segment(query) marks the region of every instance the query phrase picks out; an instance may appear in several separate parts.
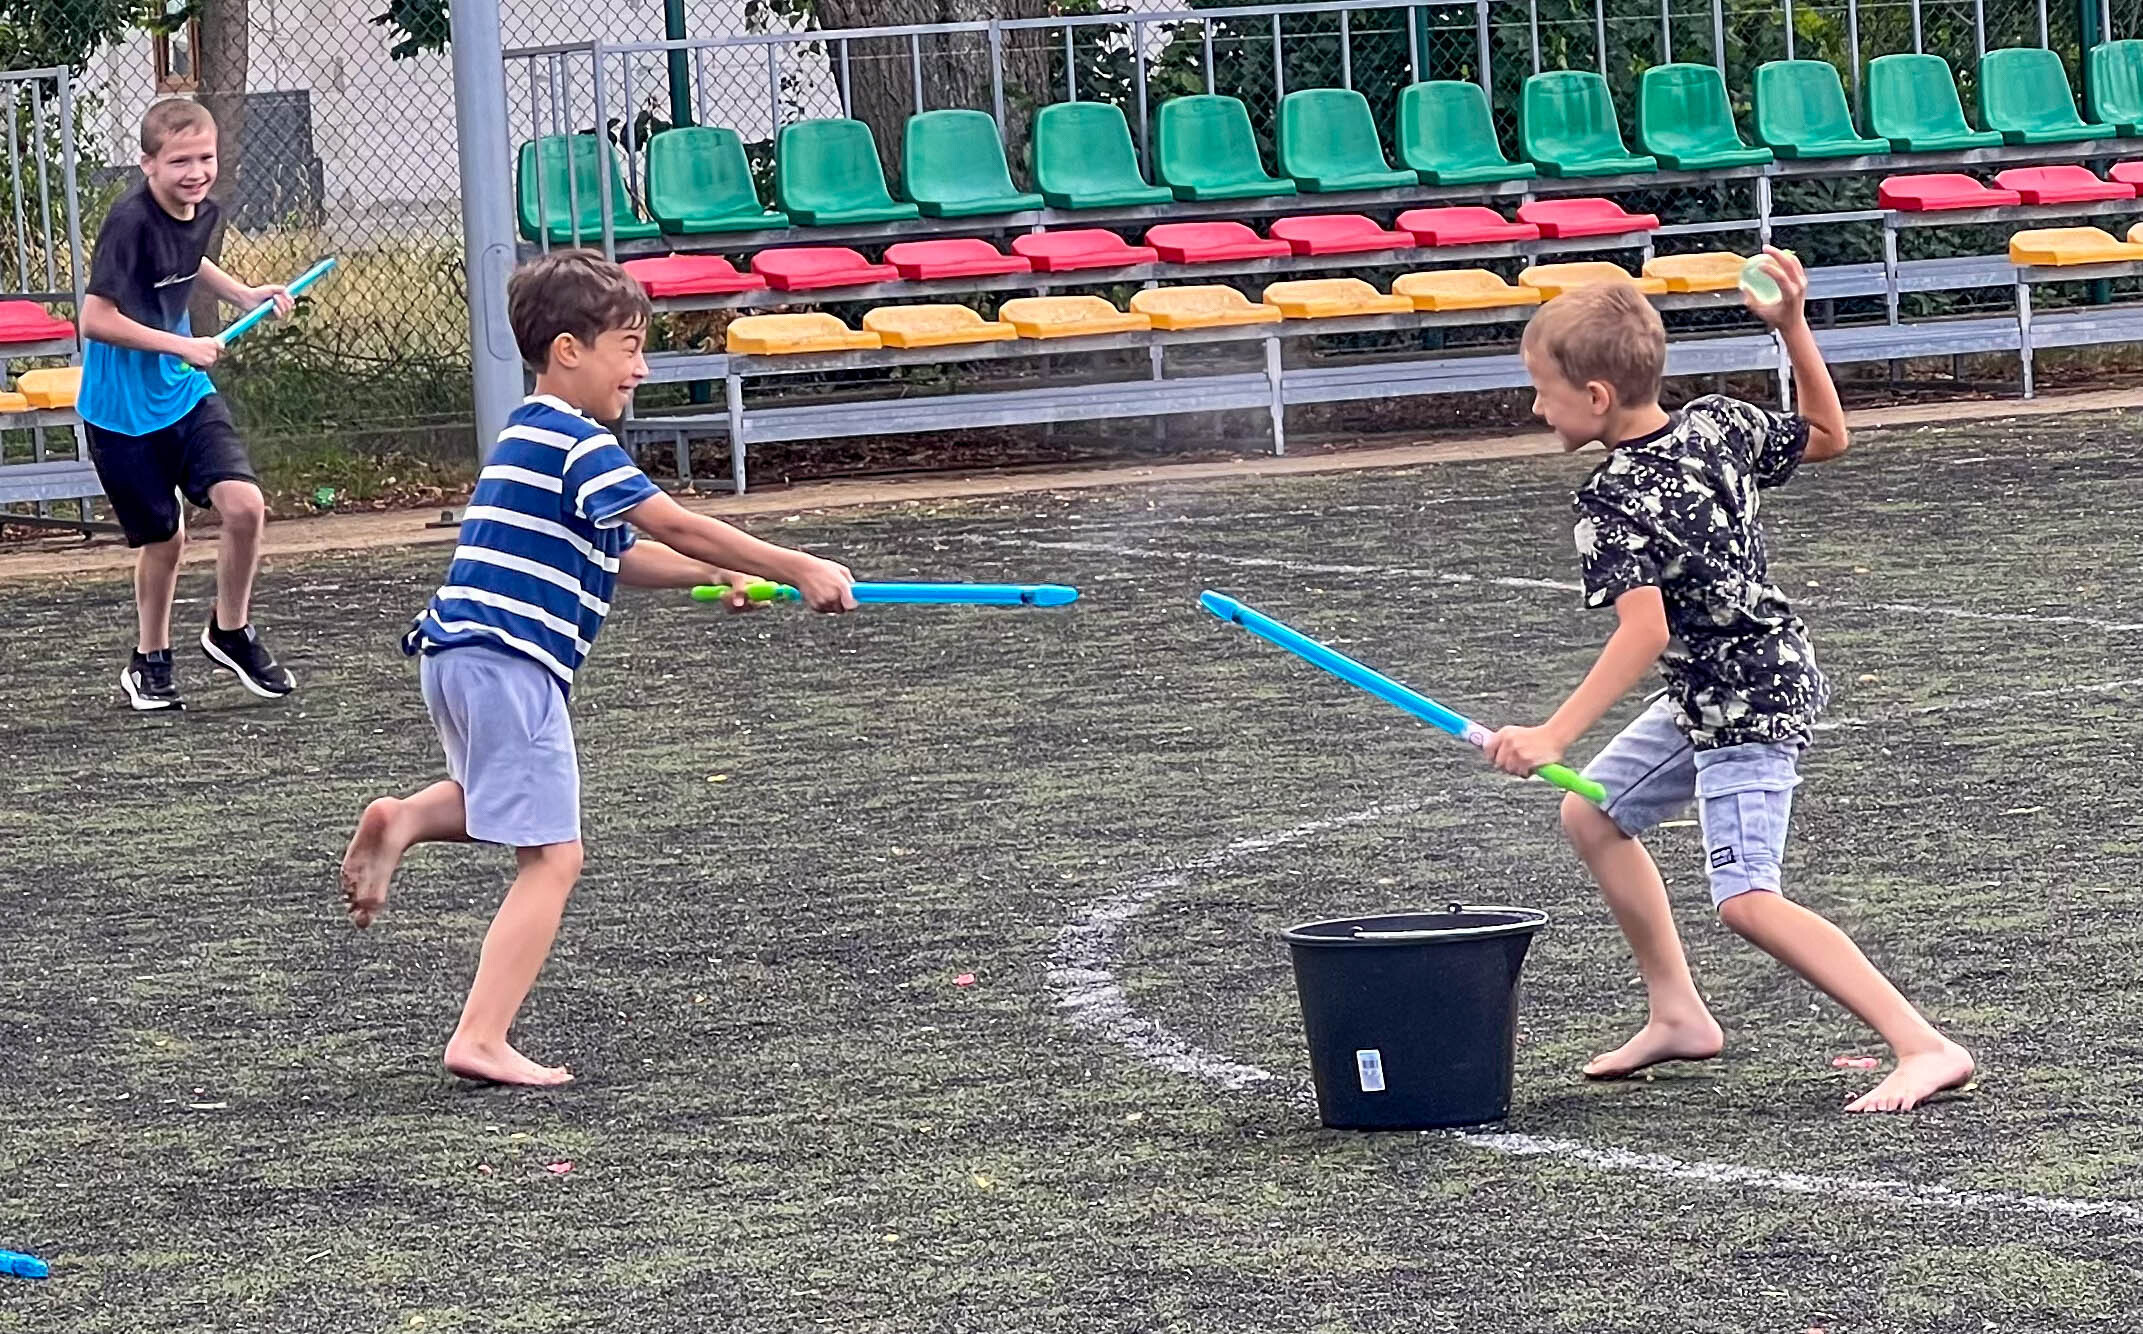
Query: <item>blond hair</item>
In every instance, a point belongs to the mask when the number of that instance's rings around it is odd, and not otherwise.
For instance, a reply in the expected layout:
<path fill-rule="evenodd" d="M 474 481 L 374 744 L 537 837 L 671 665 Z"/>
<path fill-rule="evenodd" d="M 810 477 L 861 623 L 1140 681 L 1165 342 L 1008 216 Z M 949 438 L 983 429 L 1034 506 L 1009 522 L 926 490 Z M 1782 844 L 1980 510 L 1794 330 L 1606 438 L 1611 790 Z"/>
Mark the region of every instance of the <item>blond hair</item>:
<path fill-rule="evenodd" d="M 1609 385 L 1622 407 L 1657 401 L 1663 376 L 1666 338 L 1660 316 L 1633 281 L 1612 281 L 1583 287 L 1550 300 L 1533 316 L 1524 330 L 1522 348 L 1546 356 L 1569 383 L 1579 387 L 1595 381 Z"/>
<path fill-rule="evenodd" d="M 140 128 L 140 142 L 143 155 L 156 157 L 171 139 L 181 134 L 205 130 L 213 132 L 216 128 L 213 117 L 207 109 L 198 103 L 184 98 L 168 98 L 152 105 L 144 115 Z"/>

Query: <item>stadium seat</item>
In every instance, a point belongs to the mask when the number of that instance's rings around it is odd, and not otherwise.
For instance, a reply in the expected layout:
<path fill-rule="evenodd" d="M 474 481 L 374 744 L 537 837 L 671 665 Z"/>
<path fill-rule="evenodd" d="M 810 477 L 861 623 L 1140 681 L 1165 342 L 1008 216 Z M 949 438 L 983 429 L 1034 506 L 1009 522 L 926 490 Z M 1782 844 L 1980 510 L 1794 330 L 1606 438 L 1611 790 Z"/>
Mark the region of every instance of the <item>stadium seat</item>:
<path fill-rule="evenodd" d="M 2009 260 L 2016 265 L 2070 266 L 2143 260 L 2143 245 L 2132 239 L 2124 243 L 2101 229 L 2092 226 L 2020 231 L 2011 237 L 2008 248 Z"/>
<path fill-rule="evenodd" d="M 1728 291 L 1737 288 L 1747 257 L 1730 252 L 1705 252 L 1654 257 L 1643 265 L 1643 275 L 1665 281 L 1668 291 L 1675 293 L 1694 293 Z"/>
<path fill-rule="evenodd" d="M 54 410 L 73 408 L 80 392 L 82 368 L 77 366 L 28 370 L 17 377 L 15 391 L 25 398 L 33 409 Z"/>
<path fill-rule="evenodd" d="M 877 333 L 851 329 L 833 315 L 820 312 L 755 315 L 738 318 L 729 325 L 724 339 L 727 352 L 743 355 L 788 355 L 879 348 L 882 341 Z"/>
<path fill-rule="evenodd" d="M 2004 137 L 1997 131 L 1975 131 L 1967 124 L 1949 66 L 1941 57 L 1927 54 L 1893 54 L 1875 58 L 1867 68 L 1865 92 L 1868 126 L 1872 134 L 1888 139 L 1897 152 L 1945 152 L 2001 145 Z"/>
<path fill-rule="evenodd" d="M 1646 295 L 1663 295 L 1669 290 L 1665 279 L 1647 276 L 1633 276 L 1618 266 L 1608 262 L 1579 262 L 1530 267 L 1522 272 L 1519 279 L 1520 284 L 1538 290 L 1544 300 L 1602 282 L 1625 281 L 1634 283 Z"/>
<path fill-rule="evenodd" d="M 1261 238 L 1248 226 L 1238 221 L 1163 223 L 1148 230 L 1143 238 L 1163 259 L 1171 263 L 1200 263 L 1284 257 L 1292 254 L 1292 248 L 1286 240 Z"/>
<path fill-rule="evenodd" d="M 1520 108 L 1520 137 L 1524 155 L 1536 164 L 1542 174 L 1553 177 L 1584 177 L 1650 172 L 1657 169 L 1657 159 L 1629 153 L 1622 139 L 1608 84 L 1599 74 L 1585 71 L 1559 70 L 1534 74 L 1525 81 Z"/>
<path fill-rule="evenodd" d="M 1763 63 L 1754 72 L 1756 140 L 1770 148 L 1777 158 L 1791 160 L 1839 158 L 1890 153 L 1890 140 L 1863 136 L 1855 127 L 1837 68 L 1825 60 L 1785 60 Z"/>
<path fill-rule="evenodd" d="M 904 132 L 903 161 L 904 194 L 928 217 L 947 218 L 989 216 L 1035 210 L 1044 206 L 1042 195 L 1018 191 L 1011 180 L 998 125 L 990 115 L 981 111 L 949 109 L 924 112 L 909 118 Z"/>
<path fill-rule="evenodd" d="M 902 279 L 913 281 L 1023 273 L 1031 272 L 1033 266 L 1026 258 L 1016 255 L 1006 255 L 989 242 L 978 237 L 901 242 L 889 246 L 884 253 L 884 260 L 895 268 Z"/>
<path fill-rule="evenodd" d="M 861 322 L 864 330 L 877 336 L 884 346 L 903 349 L 1015 340 L 1018 335 L 1012 324 L 1001 321 L 987 321 L 967 306 L 951 304 L 932 304 L 874 308 L 866 312 Z"/>
<path fill-rule="evenodd" d="M 1544 297 L 1536 288 L 1511 285 L 1497 274 L 1486 269 L 1460 269 L 1412 273 L 1400 276 L 1393 284 L 1393 294 L 1407 297 L 1418 311 L 1437 311 L 1491 309 L 1513 306 L 1537 305 Z"/>
<path fill-rule="evenodd" d="M 1156 116 L 1158 176 L 1182 200 L 1222 200 L 1294 195 L 1297 191 L 1294 183 L 1266 173 L 1246 108 L 1240 100 L 1226 96 L 1193 95 L 1163 101 Z"/>
<path fill-rule="evenodd" d="M 1120 311 L 1100 296 L 1078 296 L 1026 297 L 1006 302 L 999 312 L 999 319 L 1013 324 L 1021 338 L 1040 339 L 1097 335 L 1149 330 L 1152 322 L 1145 315 Z"/>
<path fill-rule="evenodd" d="M 1062 272 L 1093 269 L 1109 269 L 1153 264 L 1159 261 L 1159 254 L 1149 246 L 1132 246 L 1116 233 L 1102 229 L 1072 229 L 1025 234 L 1015 237 L 1010 248 L 1017 255 L 1028 260 L 1036 272 Z"/>
<path fill-rule="evenodd" d="M 1381 293 L 1363 279 L 1345 277 L 1281 282 L 1267 286 L 1262 293 L 1263 300 L 1289 319 L 1318 319 L 1403 313 L 1411 313 L 1415 307 L 1408 297 Z"/>
<path fill-rule="evenodd" d="M 709 255 L 672 255 L 624 262 L 622 269 L 639 283 L 651 299 L 741 292 L 763 289 L 767 285 L 765 279 L 754 273 L 739 273 L 727 258 Z"/>
<path fill-rule="evenodd" d="M 2108 178 L 2114 182 L 2137 187 L 2139 194 L 2143 194 L 2143 160 L 2132 160 L 2114 163 L 2107 173 Z"/>
<path fill-rule="evenodd" d="M 817 247 L 807 246 L 760 252 L 751 259 L 752 271 L 762 277 L 770 288 L 783 291 L 801 291 L 855 286 L 897 281 L 901 276 L 892 264 L 872 264 L 857 251 L 844 247 Z"/>
<path fill-rule="evenodd" d="M 1396 225 L 1412 235 L 1417 244 L 1432 247 L 1523 242 L 1540 239 L 1541 229 L 1532 223 L 1511 221 L 1493 209 L 1483 206 L 1455 206 L 1409 210 L 1398 217 Z"/>
<path fill-rule="evenodd" d="M 1300 190 L 1319 193 L 1404 188 L 1419 185 L 1419 178 L 1413 170 L 1394 170 L 1386 160 L 1371 109 L 1361 93 L 1343 88 L 1312 88 L 1285 94 L 1279 107 L 1278 154 L 1281 173 L 1293 179 Z"/>
<path fill-rule="evenodd" d="M 1994 183 L 1997 187 L 2015 192 L 2027 206 L 2136 198 L 2137 188 L 2134 183 L 2101 179 L 2081 165 L 2007 169 L 1996 174 Z"/>
<path fill-rule="evenodd" d="M 2013 190 L 1991 188 L 1971 176 L 1955 173 L 1929 174 L 1888 177 L 1881 181 L 1878 192 L 1878 206 L 1884 209 L 1907 212 L 1930 212 L 2020 205 L 2022 197 Z"/>
<path fill-rule="evenodd" d="M 1322 255 L 1360 253 L 1411 248 L 1417 243 L 1407 231 L 1384 229 L 1370 218 L 1359 214 L 1281 217 L 1270 224 L 1269 231 L 1272 238 L 1285 241 L 1297 255 Z"/>
<path fill-rule="evenodd" d="M 1638 113 L 1639 146 L 1667 169 L 1694 171 L 1718 170 L 1766 164 L 1774 159 L 1769 148 L 1750 148 L 1738 133 L 1721 70 L 1709 64 L 1670 63 L 1651 67 L 1642 76 Z"/>
<path fill-rule="evenodd" d="M 29 401 L 24 395 L 10 391 L 0 390 L 0 415 L 31 411 Z"/>
<path fill-rule="evenodd" d="M 776 190 L 779 206 L 799 225 L 818 226 L 910 220 L 920 216 L 915 204 L 894 201 L 888 191 L 873 135 L 866 123 L 851 118 L 796 121 L 781 128 L 776 143 Z"/>
<path fill-rule="evenodd" d="M 1281 310 L 1271 305 L 1251 302 L 1235 288 L 1223 285 L 1149 288 L 1135 294 L 1130 301 L 1130 311 L 1147 317 L 1154 329 L 1177 330 L 1248 325 L 1278 322 L 1282 317 Z"/>
<path fill-rule="evenodd" d="M 659 133 L 648 141 L 646 166 L 648 211 L 665 234 L 690 235 L 788 227 L 788 215 L 766 209 L 757 194 L 750 165 L 740 136 L 728 128 L 687 126 Z"/>
<path fill-rule="evenodd" d="M 26 301 L 0 301 L 0 345 L 37 343 L 73 338 L 76 327 L 70 322 L 55 316 L 38 304 Z"/>
<path fill-rule="evenodd" d="M 1090 101 L 1052 104 L 1035 113 L 1031 147 L 1035 181 L 1049 207 L 1064 209 L 1135 207 L 1170 203 L 1175 197 L 1173 190 L 1149 184 L 1142 175 L 1124 113 L 1111 103 Z"/>
<path fill-rule="evenodd" d="M 638 220 L 627 189 L 626 169 L 618 153 L 593 135 L 545 136 L 540 142 L 542 213 L 546 232 L 538 233 L 538 143 L 526 141 L 520 146 L 516 176 L 520 233 L 530 243 L 546 239 L 553 244 L 595 246 L 602 244 L 604 187 L 601 151 L 610 153 L 609 209 L 614 238 L 621 240 L 647 239 L 661 234 L 657 224 Z"/>
<path fill-rule="evenodd" d="M 1454 81 L 1431 81 L 1412 84 L 1402 91 L 1397 114 L 1397 141 L 1402 165 L 1416 172 L 1423 183 L 1434 185 L 1482 184 L 1535 178 L 1538 169 L 1531 163 L 1513 163 L 1506 157 L 1498 141 L 1486 95 L 1476 83 Z"/>
<path fill-rule="evenodd" d="M 1998 131 L 2009 144 L 2049 144 L 2117 137 L 2117 129 L 2109 124 L 2084 122 L 2079 114 L 2061 56 L 2050 49 L 2034 47 L 1989 50 L 1979 61 L 1978 96 L 1981 122 L 1988 131 Z"/>
<path fill-rule="evenodd" d="M 2130 39 L 2101 43 L 2090 50 L 2087 60 L 2087 102 L 2092 120 L 2114 124 L 2120 136 L 2129 137 L 2143 136 L 2143 41 Z"/>
<path fill-rule="evenodd" d="M 1661 223 L 1654 214 L 1631 214 L 1614 201 L 1603 198 L 1585 197 L 1529 201 L 1519 207 L 1518 220 L 1538 227 L 1541 236 L 1552 240 L 1657 230 Z"/>

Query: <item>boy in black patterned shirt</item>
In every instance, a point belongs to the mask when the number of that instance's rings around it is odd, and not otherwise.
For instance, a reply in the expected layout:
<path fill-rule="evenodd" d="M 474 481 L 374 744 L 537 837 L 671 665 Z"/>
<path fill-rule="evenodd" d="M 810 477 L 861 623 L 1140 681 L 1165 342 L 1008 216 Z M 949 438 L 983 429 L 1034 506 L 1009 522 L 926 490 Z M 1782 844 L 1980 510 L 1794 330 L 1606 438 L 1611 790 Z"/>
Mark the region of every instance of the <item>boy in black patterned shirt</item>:
<path fill-rule="evenodd" d="M 1972 1077 L 1971 1055 L 1938 1033 L 1835 925 L 1781 895 L 1781 865 L 1798 762 L 1829 693 L 1804 626 L 1770 576 L 1758 511 L 1761 490 L 1788 480 L 1802 462 L 1834 458 L 1848 447 L 1843 411 L 1804 314 L 1806 275 L 1792 256 L 1772 248 L 1766 265 L 1783 294 L 1775 304 L 1748 303 L 1786 343 L 1802 411 L 1788 416 L 1720 396 L 1702 397 L 1671 416 L 1658 403 L 1666 340 L 1659 316 L 1632 283 L 1603 285 L 1558 297 L 1526 329 L 1522 352 L 1536 391 L 1535 409 L 1570 451 L 1603 440 L 1611 452 L 1576 494 L 1576 530 L 1588 607 L 1614 607 L 1620 624 L 1584 682 L 1543 726 L 1504 728 L 1487 751 L 1500 766 L 1522 775 L 1556 761 L 1658 662 L 1668 685 L 1664 696 L 1608 744 L 1584 771 L 1609 792 L 1603 807 L 1571 795 L 1562 804 L 1565 830 L 1597 880 L 1637 958 L 1648 992 L 1649 1022 L 1633 1039 L 1585 1067 L 1589 1078 L 1623 1078 L 1662 1061 L 1707 1059 L 1720 1053 L 1724 1036 L 1691 980 L 1658 869 L 1637 836 L 1697 801 L 1713 900 L 1726 924 L 1822 989 L 1881 1034 L 1898 1056 L 1894 1071 L 1847 1111 L 1903 1111 Z"/>

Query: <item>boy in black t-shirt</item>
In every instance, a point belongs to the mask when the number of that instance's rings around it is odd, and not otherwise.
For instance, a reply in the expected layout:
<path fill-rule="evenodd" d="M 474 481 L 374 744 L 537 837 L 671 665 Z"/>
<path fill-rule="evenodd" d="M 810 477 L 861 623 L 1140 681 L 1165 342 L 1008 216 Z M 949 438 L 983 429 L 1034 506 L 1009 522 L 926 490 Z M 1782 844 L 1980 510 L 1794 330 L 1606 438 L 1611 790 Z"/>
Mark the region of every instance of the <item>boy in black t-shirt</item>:
<path fill-rule="evenodd" d="M 245 287 L 204 257 L 219 209 L 207 194 L 217 178 L 217 130 L 207 110 L 192 102 L 174 98 L 151 106 L 141 126 L 143 179 L 114 204 L 96 240 L 80 327 L 86 348 L 79 404 L 93 463 L 129 545 L 140 549 L 135 576 L 139 639 L 120 681 L 134 710 L 183 708 L 172 675 L 170 617 L 185 534 L 179 495 L 221 519 L 216 602 L 200 639 L 204 653 L 258 696 L 278 699 L 295 689 L 294 678 L 274 659 L 250 624 L 249 607 L 265 517 L 265 503 L 244 446 L 207 372 L 222 352 L 214 338 L 194 336 L 186 310 L 196 281 L 227 304 L 248 310 L 272 299 L 279 315 L 288 315 L 292 300 L 282 286 Z"/>

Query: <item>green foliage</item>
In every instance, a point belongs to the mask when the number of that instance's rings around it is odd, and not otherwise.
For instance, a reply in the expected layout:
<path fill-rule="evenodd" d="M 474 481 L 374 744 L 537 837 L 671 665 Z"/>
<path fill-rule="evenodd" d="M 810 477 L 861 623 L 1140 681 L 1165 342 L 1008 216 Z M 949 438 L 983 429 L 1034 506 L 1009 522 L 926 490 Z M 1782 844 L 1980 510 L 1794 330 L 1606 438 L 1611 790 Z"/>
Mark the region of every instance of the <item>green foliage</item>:
<path fill-rule="evenodd" d="M 79 71 L 98 50 L 123 36 L 131 27 L 149 22 L 153 16 L 142 0 L 0 0 L 0 48 L 6 68 L 64 67 Z"/>
<path fill-rule="evenodd" d="M 436 54 L 445 51 L 450 37 L 450 14 L 447 0 L 389 0 L 388 10 L 369 20 L 373 25 L 386 28 L 394 41 L 390 48 L 391 58 L 397 60 L 409 59 L 422 54 Z"/>

